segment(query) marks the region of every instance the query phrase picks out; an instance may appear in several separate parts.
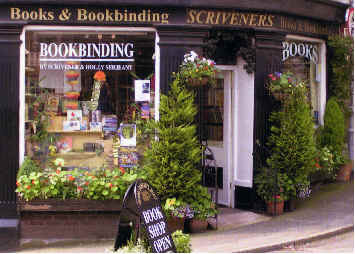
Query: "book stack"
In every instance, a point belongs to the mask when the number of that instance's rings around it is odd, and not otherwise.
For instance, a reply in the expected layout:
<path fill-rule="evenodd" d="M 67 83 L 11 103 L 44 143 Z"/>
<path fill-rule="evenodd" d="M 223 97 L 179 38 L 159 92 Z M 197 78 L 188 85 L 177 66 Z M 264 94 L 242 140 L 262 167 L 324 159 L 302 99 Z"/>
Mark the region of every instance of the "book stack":
<path fill-rule="evenodd" d="M 102 120 L 103 126 L 103 131 L 106 132 L 116 132 L 117 128 L 117 117 L 115 116 L 108 117 L 106 116 L 104 117 L 103 118 L 103 122 Z"/>

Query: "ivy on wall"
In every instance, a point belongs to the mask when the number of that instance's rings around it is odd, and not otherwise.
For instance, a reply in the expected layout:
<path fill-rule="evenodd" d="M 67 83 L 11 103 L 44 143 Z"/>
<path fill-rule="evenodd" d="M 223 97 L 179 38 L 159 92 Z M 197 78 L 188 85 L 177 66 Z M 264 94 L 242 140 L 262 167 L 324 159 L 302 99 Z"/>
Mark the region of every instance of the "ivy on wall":
<path fill-rule="evenodd" d="M 348 102 L 351 97 L 351 93 L 352 89 L 351 84 L 353 80 L 354 58 L 354 45 L 353 38 L 351 37 L 334 36 L 329 39 L 329 54 L 330 72 L 329 93 L 329 97 L 335 97 L 337 101 L 346 115 L 349 115 Z"/>

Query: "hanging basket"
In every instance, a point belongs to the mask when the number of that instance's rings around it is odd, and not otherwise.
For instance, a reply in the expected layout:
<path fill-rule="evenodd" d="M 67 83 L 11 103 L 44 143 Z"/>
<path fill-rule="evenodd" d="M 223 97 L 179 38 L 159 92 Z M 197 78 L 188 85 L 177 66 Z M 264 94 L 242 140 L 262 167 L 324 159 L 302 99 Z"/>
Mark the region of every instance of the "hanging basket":
<path fill-rule="evenodd" d="M 201 79 L 196 79 L 198 78 L 194 79 L 190 78 L 188 80 L 188 85 L 191 87 L 199 87 L 207 85 L 209 81 L 209 79 L 206 75 L 206 77 L 202 77 Z"/>
<path fill-rule="evenodd" d="M 277 100 L 280 101 L 284 100 L 288 98 L 288 93 L 286 93 L 278 91 L 273 91 L 275 92 L 272 92 L 273 97 Z"/>

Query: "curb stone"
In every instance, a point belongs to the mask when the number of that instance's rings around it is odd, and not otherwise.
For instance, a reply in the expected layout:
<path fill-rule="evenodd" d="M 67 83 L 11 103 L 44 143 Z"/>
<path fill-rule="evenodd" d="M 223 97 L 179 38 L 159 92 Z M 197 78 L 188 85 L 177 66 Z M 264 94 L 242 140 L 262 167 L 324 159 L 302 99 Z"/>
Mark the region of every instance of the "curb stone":
<path fill-rule="evenodd" d="M 302 238 L 274 244 L 251 249 L 243 249 L 239 251 L 233 252 L 236 253 L 259 253 L 275 251 L 291 245 L 295 246 L 296 245 L 301 245 L 307 243 L 308 243 L 319 240 L 326 239 L 331 237 L 349 232 L 354 231 L 354 225 L 349 225 L 347 226 L 346 226 L 331 230 L 319 233 Z"/>

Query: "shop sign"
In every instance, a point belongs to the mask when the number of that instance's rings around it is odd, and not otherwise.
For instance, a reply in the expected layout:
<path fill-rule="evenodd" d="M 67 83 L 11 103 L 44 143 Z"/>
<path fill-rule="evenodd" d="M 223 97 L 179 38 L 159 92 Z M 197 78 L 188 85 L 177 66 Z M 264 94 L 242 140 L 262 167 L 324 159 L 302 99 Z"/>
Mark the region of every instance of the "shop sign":
<path fill-rule="evenodd" d="M 98 10 L 99 9 L 76 8 L 51 9 L 47 8 L 35 8 L 35 9 L 16 7 L 10 7 L 10 20 L 35 21 L 53 21 L 68 22 L 72 21 L 81 22 L 85 22 L 126 23 L 134 22 L 135 23 L 154 23 L 169 24 L 169 13 L 165 12 L 156 11 L 149 9 L 138 10 L 125 8 L 126 9 L 113 9 L 109 8 Z"/>
<path fill-rule="evenodd" d="M 154 253 L 176 252 L 176 250 L 170 231 L 168 230 L 166 217 L 162 209 L 159 199 L 150 184 L 142 179 L 137 179 L 127 190 L 123 202 L 123 213 L 126 209 L 139 215 L 147 233 L 149 243 Z M 115 243 L 115 250 L 117 250 L 122 244 L 119 239 L 123 239 L 117 235 Z M 128 207 L 128 205 L 134 203 L 136 207 Z M 119 230 L 118 234 L 120 234 Z"/>
<path fill-rule="evenodd" d="M 13 21 L 25 21 L 31 24 L 52 24 L 76 24 L 83 25 L 87 24 L 104 25 L 123 25 L 127 24 L 131 25 L 154 24 L 187 25 L 201 25 L 231 27 L 268 28 L 272 28 L 279 29 L 283 31 L 308 34 L 330 35 L 339 33 L 339 24 L 335 24 L 330 22 L 324 22 L 269 13 L 240 10 L 202 9 L 198 8 L 177 8 L 173 9 L 163 8 L 158 9 L 152 8 L 137 8 L 125 7 L 121 8 L 67 7 L 60 8 L 50 7 L 31 7 L 13 6 L 6 9 L 8 20 Z"/>
<path fill-rule="evenodd" d="M 40 68 L 42 70 L 90 70 L 113 71 L 131 71 L 134 60 L 134 43 L 58 43 L 50 42 L 52 43 L 40 42 L 40 50 L 39 54 Z M 110 62 L 110 64 L 101 64 L 106 62 Z M 91 62 L 95 62 L 95 64 L 89 63 Z M 129 63 L 127 64 L 120 64 L 122 63 Z M 115 63 L 121 63 L 119 64 L 113 64 Z"/>
<path fill-rule="evenodd" d="M 318 62 L 319 55 L 318 54 L 318 50 L 316 46 L 312 44 L 305 43 L 289 42 L 285 41 L 281 44 L 283 45 L 282 56 L 282 61 L 286 60 L 290 57 L 297 57 L 295 56 L 303 57 L 317 64 Z"/>

